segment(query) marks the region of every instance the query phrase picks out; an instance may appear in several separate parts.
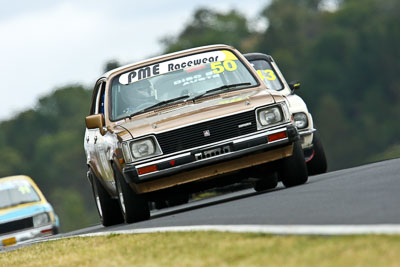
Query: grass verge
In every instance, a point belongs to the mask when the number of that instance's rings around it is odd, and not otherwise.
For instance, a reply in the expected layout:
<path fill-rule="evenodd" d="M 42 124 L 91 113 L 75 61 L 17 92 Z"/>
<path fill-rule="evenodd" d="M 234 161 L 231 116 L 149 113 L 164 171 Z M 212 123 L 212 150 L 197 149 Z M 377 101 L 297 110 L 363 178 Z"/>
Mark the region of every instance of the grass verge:
<path fill-rule="evenodd" d="M 126 235 L 114 235 L 99 237 L 72 238 L 40 243 L 13 251 L 0 253 L 0 266 L 164 266 L 400 266 L 400 236 L 367 235 L 361 236 L 283 236 L 260 234 L 226 233 L 209 231 L 211 232 L 179 232 Z"/>

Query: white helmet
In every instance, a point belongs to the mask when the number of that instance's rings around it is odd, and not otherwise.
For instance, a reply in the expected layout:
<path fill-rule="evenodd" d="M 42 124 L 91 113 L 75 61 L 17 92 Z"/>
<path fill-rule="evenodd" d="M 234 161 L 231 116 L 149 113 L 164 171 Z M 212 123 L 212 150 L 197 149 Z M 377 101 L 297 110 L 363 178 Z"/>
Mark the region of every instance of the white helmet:
<path fill-rule="evenodd" d="M 153 87 L 151 83 L 146 79 L 147 80 L 141 80 L 122 87 L 121 90 L 121 94 L 124 102 L 129 105 L 135 106 L 148 102 L 154 101 L 153 90 L 154 92 Z"/>

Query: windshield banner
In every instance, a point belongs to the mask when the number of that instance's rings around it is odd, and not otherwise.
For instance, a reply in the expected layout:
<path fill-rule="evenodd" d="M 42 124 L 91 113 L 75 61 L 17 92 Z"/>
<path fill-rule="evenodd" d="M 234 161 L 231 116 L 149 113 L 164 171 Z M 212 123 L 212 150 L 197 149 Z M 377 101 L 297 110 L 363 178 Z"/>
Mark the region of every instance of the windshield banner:
<path fill-rule="evenodd" d="M 223 50 L 221 51 L 215 51 L 192 55 L 176 59 L 163 62 L 137 69 L 121 75 L 119 79 L 120 83 L 125 85 L 155 76 L 182 69 L 194 67 L 214 62 L 229 60 L 237 60 L 237 57 L 231 52 L 227 50 Z"/>

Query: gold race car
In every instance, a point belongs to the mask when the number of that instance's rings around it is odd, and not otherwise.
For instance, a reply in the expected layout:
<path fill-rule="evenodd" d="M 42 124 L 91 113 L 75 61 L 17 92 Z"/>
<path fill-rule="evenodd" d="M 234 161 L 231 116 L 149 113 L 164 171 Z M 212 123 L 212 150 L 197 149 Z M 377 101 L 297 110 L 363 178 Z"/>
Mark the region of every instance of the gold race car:
<path fill-rule="evenodd" d="M 98 79 L 94 87 L 90 114 L 86 118 L 86 129 L 84 143 L 88 169 L 88 176 L 102 224 L 107 226 L 124 222 L 130 223 L 150 218 L 148 201 L 171 200 L 175 202 L 186 202 L 190 193 L 253 179 L 255 189 L 259 191 L 275 187 L 280 180 L 287 187 L 305 184 L 308 178 L 307 169 L 301 144 L 301 139 L 289 108 L 287 97 L 279 92 L 269 89 L 256 71 L 240 52 L 228 45 L 211 45 L 182 51 L 153 58 L 117 68 L 106 73 Z"/>

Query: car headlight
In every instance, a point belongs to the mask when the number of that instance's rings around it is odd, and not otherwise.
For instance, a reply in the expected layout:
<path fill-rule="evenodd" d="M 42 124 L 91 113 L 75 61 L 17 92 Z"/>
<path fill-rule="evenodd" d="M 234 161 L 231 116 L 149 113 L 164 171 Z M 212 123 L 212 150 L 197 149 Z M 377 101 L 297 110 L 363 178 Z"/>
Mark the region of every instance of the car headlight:
<path fill-rule="evenodd" d="M 127 142 L 123 142 L 125 143 L 122 143 L 122 149 L 125 161 L 128 162 L 132 162 L 133 159 L 132 158 L 129 146 Z"/>
<path fill-rule="evenodd" d="M 293 117 L 294 119 L 295 125 L 298 129 L 302 129 L 307 127 L 308 125 L 308 119 L 306 114 L 301 112 L 302 113 L 295 113 Z"/>
<path fill-rule="evenodd" d="M 130 142 L 130 146 L 132 154 L 134 158 L 134 159 L 138 159 L 156 155 L 161 154 L 160 150 L 159 150 L 154 138 L 150 137 L 146 138 L 144 138 L 137 141 Z"/>
<path fill-rule="evenodd" d="M 48 214 L 46 213 L 39 213 L 41 214 L 34 215 L 33 218 L 33 223 L 34 227 L 38 227 L 46 225 L 50 223 L 50 219 Z"/>
<path fill-rule="evenodd" d="M 258 111 L 258 117 L 259 123 L 263 126 L 265 126 L 275 124 L 280 122 L 284 120 L 284 118 L 282 110 L 280 106 L 274 106 L 272 107 L 261 109 Z"/>

